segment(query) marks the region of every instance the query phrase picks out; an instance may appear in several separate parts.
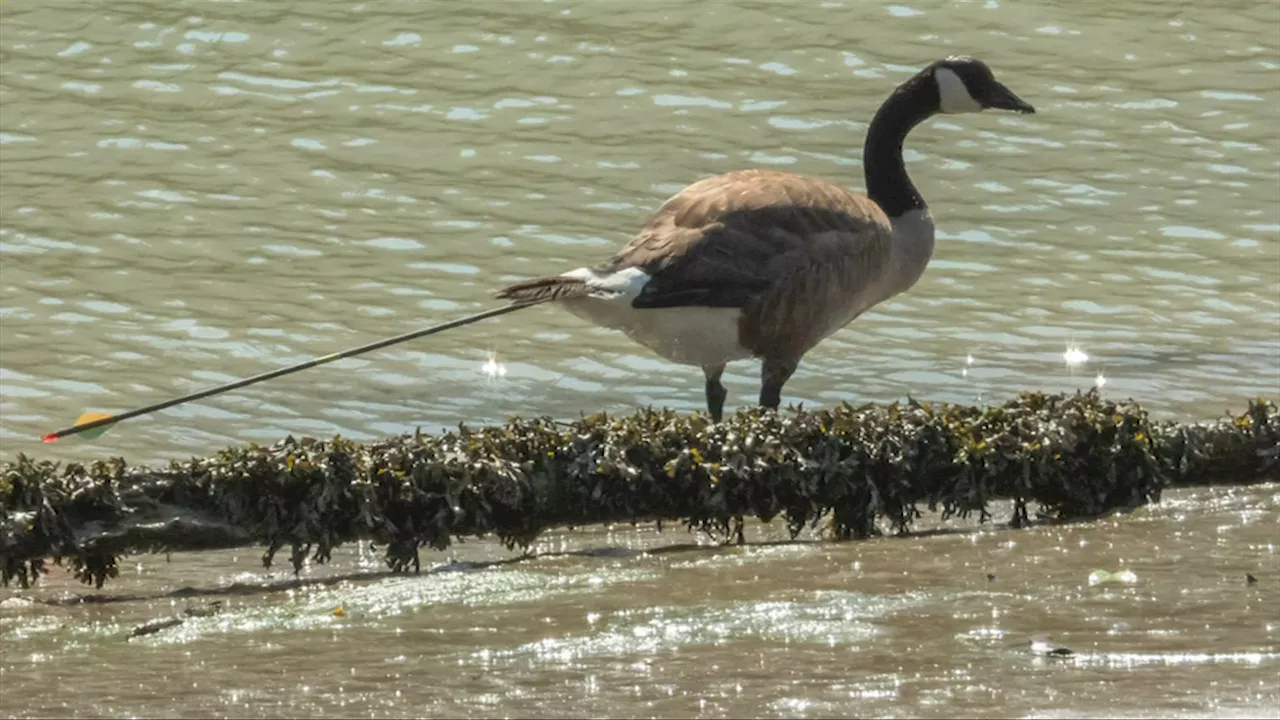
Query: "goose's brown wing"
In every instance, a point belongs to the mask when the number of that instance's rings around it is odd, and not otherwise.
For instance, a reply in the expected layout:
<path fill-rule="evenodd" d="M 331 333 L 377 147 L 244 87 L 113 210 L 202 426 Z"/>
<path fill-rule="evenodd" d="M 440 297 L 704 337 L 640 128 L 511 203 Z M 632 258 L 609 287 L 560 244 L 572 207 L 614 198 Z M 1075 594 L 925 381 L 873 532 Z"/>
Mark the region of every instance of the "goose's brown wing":
<path fill-rule="evenodd" d="M 710 177 L 690 185 L 659 208 L 642 230 L 601 270 L 641 269 L 652 277 L 632 304 L 636 309 L 686 306 L 743 307 L 801 281 L 800 276 L 825 268 L 831 271 L 861 263 L 863 276 L 886 256 L 890 225 L 883 211 L 867 197 L 820 179 L 769 171 L 747 170 Z"/>
<path fill-rule="evenodd" d="M 870 286 L 888 270 L 891 226 L 884 212 L 871 199 L 824 180 L 770 171 L 747 170 L 710 177 L 690 185 L 659 208 L 632 241 L 596 270 L 600 275 L 636 267 L 651 277 L 631 305 L 638 309 L 685 307 L 741 308 L 740 342 L 754 353 L 800 355 L 864 306 Z M 507 286 L 495 296 L 524 304 L 589 297 L 594 289 L 581 277 L 556 276 L 533 279 Z"/>

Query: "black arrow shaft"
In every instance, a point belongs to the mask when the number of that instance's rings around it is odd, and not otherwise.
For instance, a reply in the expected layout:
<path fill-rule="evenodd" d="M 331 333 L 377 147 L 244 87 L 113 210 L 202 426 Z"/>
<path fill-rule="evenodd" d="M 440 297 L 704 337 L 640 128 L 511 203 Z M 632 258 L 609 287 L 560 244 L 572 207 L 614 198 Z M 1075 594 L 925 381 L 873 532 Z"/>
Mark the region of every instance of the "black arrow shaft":
<path fill-rule="evenodd" d="M 144 407 L 66 428 L 45 436 L 46 442 L 189 402 L 205 398 L 343 359 L 356 356 L 393 345 L 513 312 L 530 306 L 528 303 L 517 303 L 488 310 L 455 320 L 420 329 L 270 371 Z"/>

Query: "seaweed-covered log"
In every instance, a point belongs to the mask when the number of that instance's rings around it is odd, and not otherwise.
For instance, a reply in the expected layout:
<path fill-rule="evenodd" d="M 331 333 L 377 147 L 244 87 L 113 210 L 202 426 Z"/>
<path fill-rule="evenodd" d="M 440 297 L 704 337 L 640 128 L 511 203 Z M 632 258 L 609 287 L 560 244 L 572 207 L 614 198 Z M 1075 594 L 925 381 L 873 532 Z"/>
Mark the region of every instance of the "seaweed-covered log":
<path fill-rule="evenodd" d="M 733 517 L 785 518 L 793 535 L 827 517 L 838 538 L 873 536 L 880 520 L 905 533 L 923 505 L 947 515 L 977 513 L 985 521 L 988 500 L 1013 499 L 1015 526 L 1026 522 L 1029 502 L 1050 518 L 1081 518 L 1155 501 L 1169 485 L 1252 482 L 1280 477 L 1280 423 L 1274 403 L 1258 400 L 1239 416 L 1196 425 L 1153 422 L 1137 403 L 1108 401 L 1091 392 L 1073 395 L 1024 394 L 1000 406 L 982 408 L 913 402 L 778 414 L 744 411 L 716 425 L 697 415 L 651 410 L 624 417 L 592 416 L 567 424 L 547 419 L 513 420 L 504 426 L 427 435 L 417 433 L 364 445 L 345 440 L 286 439 L 270 447 L 233 447 L 210 457 L 157 468 L 130 468 L 119 458 L 82 465 L 34 461 L 24 456 L 0 466 L 0 565 L 6 585 L 15 578 L 25 587 L 44 572 L 44 558 L 67 561 L 80 579 L 98 586 L 116 574 L 116 558 L 124 553 L 264 545 L 266 566 L 287 545 L 296 571 L 309 556 L 322 563 L 340 543 L 364 540 L 383 545 L 392 570 L 419 569 L 419 548 L 445 549 L 455 537 L 497 535 L 509 548 L 526 547 L 546 528 L 604 522 L 683 520 L 688 528 L 726 533 Z"/>

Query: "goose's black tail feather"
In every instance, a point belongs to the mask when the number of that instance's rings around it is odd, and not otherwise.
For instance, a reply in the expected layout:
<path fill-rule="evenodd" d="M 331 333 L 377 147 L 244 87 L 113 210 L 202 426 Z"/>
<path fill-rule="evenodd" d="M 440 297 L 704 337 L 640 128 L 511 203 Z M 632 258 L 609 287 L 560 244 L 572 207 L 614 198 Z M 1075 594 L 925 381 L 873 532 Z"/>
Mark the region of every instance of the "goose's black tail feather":
<path fill-rule="evenodd" d="M 550 276 L 537 278 L 513 284 L 494 293 L 494 297 L 508 300 L 515 304 L 532 305 L 587 296 L 592 290 L 582 279 L 562 276 Z"/>

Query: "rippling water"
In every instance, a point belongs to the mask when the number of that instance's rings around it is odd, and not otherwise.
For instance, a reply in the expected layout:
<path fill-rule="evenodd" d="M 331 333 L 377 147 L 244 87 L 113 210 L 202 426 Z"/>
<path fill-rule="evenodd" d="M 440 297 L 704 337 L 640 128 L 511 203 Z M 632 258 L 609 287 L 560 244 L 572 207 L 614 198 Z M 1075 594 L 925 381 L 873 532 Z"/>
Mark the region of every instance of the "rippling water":
<path fill-rule="evenodd" d="M 41 3 L 9 1 L 0 14 L 0 455 L 153 462 L 292 433 L 374 438 L 413 429 L 655 405 L 700 410 L 702 377 L 551 308 L 528 311 L 130 421 L 97 441 L 41 446 L 36 439 L 88 410 L 120 411 L 475 311 L 505 282 L 604 259 L 668 195 L 704 175 L 753 165 L 819 175 L 862 188 L 860 148 L 868 119 L 895 84 L 939 55 L 978 54 L 1039 113 L 935 118 L 908 138 L 908 165 L 939 223 L 939 246 L 922 282 L 819 346 L 788 385 L 783 402 L 888 401 L 906 396 L 966 402 L 997 400 L 1023 389 L 1066 390 L 1105 381 L 1104 392 L 1137 398 L 1165 417 L 1203 418 L 1280 389 L 1280 5 L 1180 3 L 657 3 Z M 1274 713 L 1277 701 L 1275 488 L 1228 495 L 1183 494 L 1135 517 L 1078 528 L 833 546 L 813 544 L 611 558 L 547 558 L 485 570 L 236 600 L 229 615 L 139 643 L 119 640 L 119 630 L 158 603 L 4 613 L 5 713 L 156 713 L 474 714 L 907 714 Z M 146 587 L 231 582 L 230 567 L 254 573 L 255 553 L 144 560 Z M 1066 666 L 1034 663 L 1010 646 L 1038 628 L 1086 651 Z M 1076 588 L 1094 566 L 1140 565 L 1138 586 L 1100 592 Z M 570 534 L 579 546 L 661 547 L 690 539 L 670 530 L 661 536 Z M 755 400 L 757 366 L 742 362 L 726 374 L 730 409 Z M 984 579 L 989 563 L 1024 569 L 1014 586 Z M 342 598 L 355 609 L 343 621 L 315 611 Z M 1236 588 L 1246 567 L 1263 573 L 1258 589 Z M 1090 358 L 1072 369 L 1062 359 L 1070 344 Z M 184 689 L 156 695 L 157 672 Z M 483 372 L 491 353 L 505 374 Z M 54 592 L 71 589 L 55 570 Z"/>
<path fill-rule="evenodd" d="M 1161 504 L 1115 520 L 1025 531 L 946 532 L 912 539 L 889 538 L 859 543 L 782 542 L 782 527 L 751 527 L 752 546 L 723 548 L 688 545 L 680 530 L 592 530 L 550 533 L 531 557 L 514 563 L 499 547 L 468 544 L 428 575 L 376 580 L 342 579 L 349 573 L 377 571 L 376 557 L 347 549 L 332 564 L 303 574 L 338 581 L 269 594 L 257 589 L 225 597 L 222 613 L 129 640 L 132 627 L 203 605 L 209 598 L 161 599 L 85 606 L 48 606 L 17 599 L 0 601 L 6 712 L 19 716 L 216 714 L 233 716 L 638 717 L 1275 717 L 1280 696 L 1280 619 L 1274 598 L 1280 587 L 1274 526 L 1280 486 L 1174 492 Z M 126 565 L 112 592 L 151 594 L 191 585 L 207 587 L 286 581 L 288 573 L 261 574 L 256 550 L 141 558 Z M 40 596 L 79 594 L 68 575 L 55 570 Z M 1041 634 L 1071 657 L 1045 656 L 1030 645 Z M 1116 581 L 1091 582 L 1097 569 L 1131 573 Z"/>

